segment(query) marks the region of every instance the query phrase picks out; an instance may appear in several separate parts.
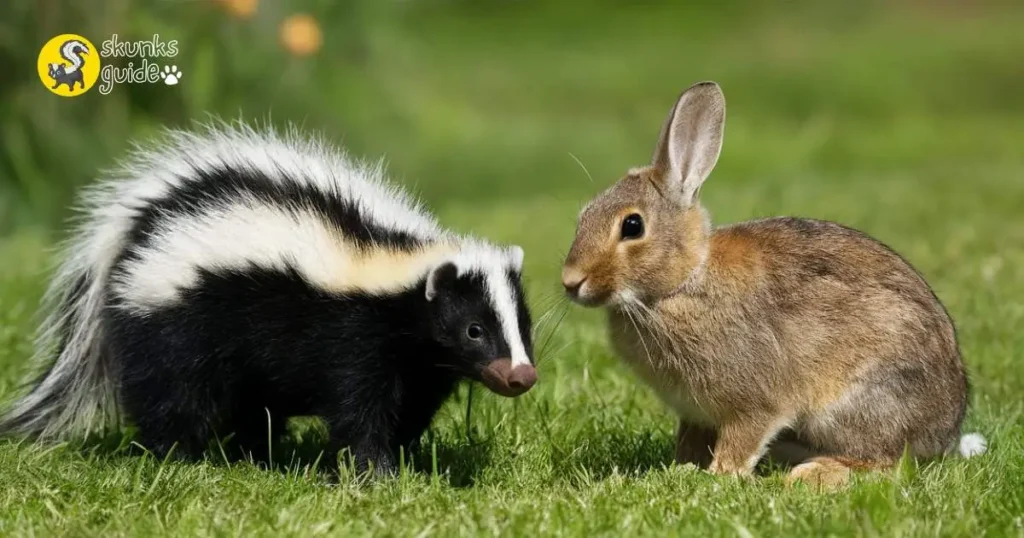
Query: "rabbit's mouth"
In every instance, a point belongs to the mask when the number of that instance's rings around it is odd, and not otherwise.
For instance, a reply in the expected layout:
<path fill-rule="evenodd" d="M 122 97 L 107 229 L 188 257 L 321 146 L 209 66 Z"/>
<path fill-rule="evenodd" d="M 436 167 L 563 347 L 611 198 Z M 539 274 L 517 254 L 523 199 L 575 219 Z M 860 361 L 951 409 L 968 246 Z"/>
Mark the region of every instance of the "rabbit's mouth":
<path fill-rule="evenodd" d="M 589 281 L 583 280 L 576 284 L 568 283 L 570 284 L 563 283 L 567 297 L 574 302 L 585 307 L 600 307 L 607 303 L 612 294 L 606 292 L 596 291 Z"/>
<path fill-rule="evenodd" d="M 574 302 L 584 307 L 596 307 L 604 305 L 613 294 L 608 291 L 589 275 L 571 266 L 563 267 L 562 282 L 567 297 Z"/>
<path fill-rule="evenodd" d="M 570 299 L 577 304 L 590 308 L 594 308 L 604 306 L 608 302 L 607 297 L 578 296 L 570 296 Z"/>

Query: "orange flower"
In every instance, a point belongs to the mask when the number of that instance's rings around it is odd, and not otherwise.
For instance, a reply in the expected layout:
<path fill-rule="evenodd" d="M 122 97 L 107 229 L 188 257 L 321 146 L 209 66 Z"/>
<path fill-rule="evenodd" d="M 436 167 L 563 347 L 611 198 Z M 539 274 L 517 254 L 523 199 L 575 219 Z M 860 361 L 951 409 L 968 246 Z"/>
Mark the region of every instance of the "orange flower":
<path fill-rule="evenodd" d="M 304 14 L 297 14 L 289 17 L 282 23 L 280 30 L 280 40 L 285 49 L 297 56 L 307 56 L 315 53 L 322 47 L 322 34 L 319 24 L 312 16 Z"/>
<path fill-rule="evenodd" d="M 251 17 L 256 11 L 258 0 L 217 0 L 232 16 L 242 19 Z"/>

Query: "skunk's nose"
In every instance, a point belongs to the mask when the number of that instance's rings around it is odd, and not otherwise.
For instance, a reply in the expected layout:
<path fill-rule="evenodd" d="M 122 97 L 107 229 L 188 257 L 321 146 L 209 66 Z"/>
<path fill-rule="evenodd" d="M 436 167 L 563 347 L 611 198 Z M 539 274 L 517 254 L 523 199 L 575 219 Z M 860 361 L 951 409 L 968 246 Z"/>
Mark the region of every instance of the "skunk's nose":
<path fill-rule="evenodd" d="M 513 368 L 508 378 L 508 383 L 510 387 L 516 391 L 526 392 L 537 382 L 537 375 L 535 367 L 528 365 L 519 365 Z"/>
<path fill-rule="evenodd" d="M 562 276 L 562 283 L 567 295 L 574 298 L 578 296 L 581 288 L 587 279 L 586 275 L 574 268 L 568 267 L 563 269 Z"/>
<path fill-rule="evenodd" d="M 481 376 L 480 380 L 491 390 L 498 394 L 508 397 L 518 396 L 528 391 L 537 382 L 537 374 L 535 368 L 532 364 L 520 364 L 513 366 L 511 358 L 501 358 L 490 361 L 480 372 Z"/>

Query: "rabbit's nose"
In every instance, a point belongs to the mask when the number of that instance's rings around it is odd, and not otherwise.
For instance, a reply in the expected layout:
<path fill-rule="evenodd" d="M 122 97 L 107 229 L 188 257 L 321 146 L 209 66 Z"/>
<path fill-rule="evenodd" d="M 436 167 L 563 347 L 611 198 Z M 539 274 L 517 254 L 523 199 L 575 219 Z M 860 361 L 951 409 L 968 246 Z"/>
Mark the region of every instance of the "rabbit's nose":
<path fill-rule="evenodd" d="M 573 297 L 577 296 L 581 287 L 587 279 L 586 275 L 585 275 L 575 269 L 567 268 L 563 270 L 562 278 L 562 282 L 567 294 Z"/>

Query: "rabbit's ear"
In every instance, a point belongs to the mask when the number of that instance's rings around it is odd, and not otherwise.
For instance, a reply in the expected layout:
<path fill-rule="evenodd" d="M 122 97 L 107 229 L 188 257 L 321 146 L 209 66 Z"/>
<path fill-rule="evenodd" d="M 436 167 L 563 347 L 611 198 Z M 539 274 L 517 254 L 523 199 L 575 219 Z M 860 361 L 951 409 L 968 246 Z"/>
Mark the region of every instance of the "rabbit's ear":
<path fill-rule="evenodd" d="M 683 203 L 688 205 L 693 202 L 700 187 L 715 166 L 722 147 L 725 116 L 725 98 L 719 86 L 713 82 L 701 82 L 692 86 L 682 93 L 669 115 L 662 129 L 652 163 L 669 190 L 681 194 Z"/>

